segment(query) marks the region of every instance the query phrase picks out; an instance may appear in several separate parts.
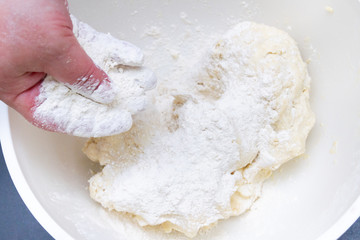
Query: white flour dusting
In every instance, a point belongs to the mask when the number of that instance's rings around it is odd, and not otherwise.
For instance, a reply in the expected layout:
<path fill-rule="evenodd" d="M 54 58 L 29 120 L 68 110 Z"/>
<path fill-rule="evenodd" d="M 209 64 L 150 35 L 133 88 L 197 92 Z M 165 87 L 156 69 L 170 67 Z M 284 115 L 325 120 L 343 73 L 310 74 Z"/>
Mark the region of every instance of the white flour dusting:
<path fill-rule="evenodd" d="M 202 229 L 210 228 L 220 220 L 240 214 L 247 210 L 260 195 L 262 183 L 283 163 L 305 152 L 305 140 L 314 123 L 314 117 L 309 105 L 310 79 L 296 44 L 287 34 L 277 29 L 263 25 L 245 22 L 234 27 L 222 37 L 200 58 L 185 59 L 181 50 L 175 54 L 168 50 L 169 60 L 179 62 L 173 73 L 162 79 L 157 90 L 153 95 L 152 104 L 147 110 L 136 115 L 134 119 L 134 124 L 130 131 L 116 136 L 90 139 L 83 149 L 89 158 L 105 166 L 103 170 L 90 179 L 90 196 L 108 209 L 132 214 L 141 226 L 159 226 L 166 232 L 177 230 L 192 238 Z"/>
<path fill-rule="evenodd" d="M 90 95 L 86 95 L 84 90 L 76 86 L 71 86 L 63 84 L 57 81 L 53 77 L 48 76 L 41 85 L 40 94 L 37 99 L 38 104 L 34 112 L 34 117 L 40 125 L 44 126 L 49 125 L 55 126 L 55 130 L 69 134 L 82 137 L 96 137 L 114 135 L 129 130 L 132 125 L 132 115 L 144 109 L 146 104 L 145 92 L 155 86 L 156 79 L 152 72 L 144 68 L 140 67 L 143 62 L 143 54 L 138 48 L 129 43 L 122 41 L 116 39 L 109 34 L 99 33 L 86 24 L 79 21 L 72 17 L 74 28 L 74 33 L 81 45 L 96 64 L 108 74 L 112 83 L 114 94 L 110 94 L 101 86 Z M 93 87 L 84 85 L 88 90 Z"/>

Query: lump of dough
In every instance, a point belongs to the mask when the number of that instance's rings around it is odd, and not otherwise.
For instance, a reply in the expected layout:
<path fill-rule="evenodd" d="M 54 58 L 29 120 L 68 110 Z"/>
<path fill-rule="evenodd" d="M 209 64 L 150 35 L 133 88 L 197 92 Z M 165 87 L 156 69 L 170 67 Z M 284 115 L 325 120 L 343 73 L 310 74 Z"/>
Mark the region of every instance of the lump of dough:
<path fill-rule="evenodd" d="M 90 193 L 92 198 L 108 209 L 133 214 L 141 226 L 158 225 L 168 232 L 175 230 L 182 232 L 192 238 L 199 230 L 212 226 L 219 220 L 244 213 L 260 195 L 262 182 L 283 163 L 303 153 L 307 136 L 314 123 L 314 117 L 309 105 L 310 79 L 295 42 L 285 33 L 272 27 L 248 22 L 244 22 L 236 26 L 222 37 L 199 63 L 199 70 L 188 86 L 188 93 L 157 95 L 154 107 L 136 116 L 133 127 L 129 132 L 110 137 L 90 139 L 83 149 L 90 159 L 104 165 L 103 171 L 90 178 Z"/>
<path fill-rule="evenodd" d="M 250 22 L 244 22 L 236 26 L 225 34 L 215 45 L 205 59 L 196 82 L 196 87 L 206 100 L 216 98 L 214 104 L 225 112 L 232 120 L 238 136 L 240 136 L 241 157 L 252 163 L 245 172 L 250 183 L 256 178 L 256 172 L 260 172 L 262 169 L 275 170 L 283 163 L 305 152 L 305 141 L 314 123 L 315 119 L 309 105 L 310 78 L 307 71 L 307 67 L 302 59 L 296 43 L 288 34 L 276 28 Z"/>

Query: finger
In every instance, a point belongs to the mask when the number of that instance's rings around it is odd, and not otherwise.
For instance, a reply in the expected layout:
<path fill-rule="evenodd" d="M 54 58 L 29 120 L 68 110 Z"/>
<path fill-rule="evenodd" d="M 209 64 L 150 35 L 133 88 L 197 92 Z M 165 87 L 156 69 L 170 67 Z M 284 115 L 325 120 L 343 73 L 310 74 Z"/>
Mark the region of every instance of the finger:
<path fill-rule="evenodd" d="M 133 66 L 141 66 L 143 65 L 144 57 L 142 52 L 139 48 L 132 44 L 128 42 L 119 40 L 113 37 L 109 34 L 105 36 L 109 39 L 109 42 L 108 49 L 110 49 L 109 53 L 109 57 L 117 63 L 122 65 Z"/>
<path fill-rule="evenodd" d="M 131 67 L 123 67 L 118 71 L 114 71 L 110 72 L 110 76 L 114 81 L 114 88 L 117 94 L 116 103 L 124 109 L 128 110 L 131 114 L 135 114 L 145 109 L 148 103 L 148 99 L 146 95 L 146 91 L 153 89 L 156 85 L 156 78 L 154 73 L 147 68 Z"/>
<path fill-rule="evenodd" d="M 75 35 L 80 42 L 86 43 L 85 50 L 89 49 L 101 49 L 104 55 L 109 56 L 112 60 L 118 64 L 130 66 L 140 66 L 143 64 L 144 58 L 142 51 L 137 47 L 131 43 L 114 38 L 112 35 L 98 32 L 89 25 L 78 20 L 74 16 L 70 16 L 73 24 L 73 30 Z"/>
<path fill-rule="evenodd" d="M 46 100 L 41 105 L 37 106 L 34 112 L 32 123 L 37 126 L 46 130 L 63 133 L 80 137 L 99 137 L 110 136 L 127 131 L 132 127 L 132 119 L 131 115 L 128 111 L 121 109 L 108 110 L 104 106 L 98 107 L 103 104 L 94 103 L 90 101 L 86 103 L 82 99 L 78 101 L 75 95 L 71 98 L 65 98 L 57 102 L 57 107 L 53 106 L 51 101 Z M 76 104 L 71 104 L 70 100 L 77 102 Z M 90 107 L 97 110 L 93 111 L 89 110 Z M 82 98 L 79 94 L 77 98 Z M 83 102 L 79 105 L 79 101 Z"/>
<path fill-rule="evenodd" d="M 136 67 L 127 67 L 126 69 L 125 67 L 124 76 L 125 74 L 127 79 L 130 79 L 136 83 L 142 88 L 146 91 L 153 89 L 156 86 L 157 80 L 156 76 L 153 71 L 149 70 L 149 69 L 144 67 L 140 68 Z"/>
<path fill-rule="evenodd" d="M 120 133 L 129 130 L 132 124 L 132 118 L 130 113 L 126 110 L 95 102 L 78 94 L 76 94 L 66 87 L 58 82 L 49 78 L 42 83 L 41 95 L 38 99 L 38 105 L 35 106 L 33 114 L 33 122 L 35 125 L 47 130 L 59 132 L 81 137 L 97 137 L 108 136 Z"/>
<path fill-rule="evenodd" d="M 65 44 L 65 49 L 55 58 L 46 64 L 46 72 L 57 80 L 64 83 L 73 90 L 82 95 L 95 101 L 103 103 L 108 103 L 112 102 L 115 96 L 115 93 L 112 88 L 112 85 L 106 73 L 94 64 L 91 58 L 87 55 L 74 36 L 70 36 Z"/>

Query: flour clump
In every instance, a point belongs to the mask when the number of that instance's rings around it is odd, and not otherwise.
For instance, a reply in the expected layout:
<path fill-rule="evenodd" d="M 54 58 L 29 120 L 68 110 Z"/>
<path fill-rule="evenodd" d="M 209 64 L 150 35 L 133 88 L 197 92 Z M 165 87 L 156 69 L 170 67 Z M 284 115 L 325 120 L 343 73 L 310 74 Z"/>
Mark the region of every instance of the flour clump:
<path fill-rule="evenodd" d="M 108 209 L 133 214 L 141 226 L 158 226 L 168 233 L 175 229 L 193 238 L 201 229 L 213 226 L 217 221 L 238 215 L 249 209 L 252 204 L 260 195 L 263 181 L 283 163 L 303 153 L 307 136 L 314 123 L 314 117 L 309 104 L 310 79 L 296 43 L 285 33 L 275 28 L 249 22 L 244 22 L 237 25 L 219 39 L 201 60 L 190 79 L 184 81 L 182 91 L 162 91 L 154 95 L 153 106 L 135 116 L 133 126 L 128 132 L 115 136 L 89 139 L 83 150 L 90 159 L 104 166 L 103 170 L 90 179 L 90 193 L 92 198 Z"/>

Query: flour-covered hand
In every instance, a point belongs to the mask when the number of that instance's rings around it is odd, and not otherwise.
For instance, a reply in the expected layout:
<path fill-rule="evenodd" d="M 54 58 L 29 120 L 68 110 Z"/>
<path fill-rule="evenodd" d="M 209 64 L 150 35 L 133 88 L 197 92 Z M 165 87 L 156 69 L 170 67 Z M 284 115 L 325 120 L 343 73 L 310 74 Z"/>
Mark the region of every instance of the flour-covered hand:
<path fill-rule="evenodd" d="M 63 0 L 48 1 L 46 0 L 12 0 L 12 1 L 0 1 L 0 99 L 16 110 L 31 122 L 34 122 L 33 115 L 33 111 L 35 104 L 35 98 L 39 93 L 40 85 L 47 74 L 54 76 L 57 80 L 63 82 L 88 95 L 91 95 L 99 89 L 103 90 L 103 96 L 94 94 L 96 101 L 103 102 L 109 102 L 113 98 L 115 94 L 110 84 L 107 74 L 96 66 L 91 59 L 81 47 L 72 31 L 72 23 L 68 13 L 67 2 Z"/>
<path fill-rule="evenodd" d="M 40 93 L 36 99 L 36 108 L 34 112 L 35 123 L 43 128 L 50 125 L 56 127 L 55 131 L 82 137 L 100 137 L 113 135 L 124 132 L 130 129 L 132 125 L 132 115 L 143 110 L 146 106 L 146 91 L 152 89 L 156 83 L 156 79 L 153 72 L 141 66 L 143 62 L 143 55 L 140 49 L 130 43 L 119 40 L 108 34 L 98 32 L 85 23 L 79 21 L 73 16 L 71 17 L 74 27 L 73 32 L 81 46 L 99 68 L 103 70 L 108 74 L 111 86 L 116 95 L 110 95 L 107 103 L 96 101 L 96 98 L 106 97 L 106 93 L 100 87 L 94 92 L 88 94 L 88 92 L 79 92 L 79 88 L 75 85 L 64 84 L 60 82 L 54 76 L 48 76 L 42 83 L 40 87 Z M 86 83 L 89 79 L 84 79 Z"/>
<path fill-rule="evenodd" d="M 131 71 L 125 71 L 121 74 L 123 79 L 131 79 L 130 84 L 137 80 L 138 85 L 144 84 L 152 88 L 156 81 L 151 71 L 142 69 L 143 56 L 140 50 L 131 44 L 116 39 L 107 34 L 101 34 L 89 27 L 79 27 L 79 22 L 70 18 L 66 1 L 60 0 L 49 1 L 45 0 L 12 0 L 14 1 L 0 1 L 0 99 L 21 114 L 29 121 L 35 125 L 47 130 L 88 137 L 93 136 L 111 135 L 127 130 L 131 125 L 131 115 L 145 107 L 144 92 L 148 87 L 135 93 L 119 94 L 123 89 L 129 89 L 128 86 L 118 87 L 105 71 L 120 71 L 120 64 L 124 69 L 126 65 L 131 66 Z M 119 106 L 120 99 L 123 104 L 130 101 L 133 109 L 127 109 L 127 106 Z M 84 34 L 98 40 L 88 44 L 90 39 L 84 38 Z M 91 111 L 87 111 L 89 106 L 102 105 Z M 96 55 L 100 55 L 104 58 L 94 62 Z M 108 110 L 98 111 L 100 108 L 113 110 L 111 115 Z M 143 104 L 134 104 L 135 99 Z M 135 78 L 132 72 L 137 72 Z M 105 118 L 112 124 L 106 123 Z M 101 112 L 102 117 L 98 116 Z"/>

